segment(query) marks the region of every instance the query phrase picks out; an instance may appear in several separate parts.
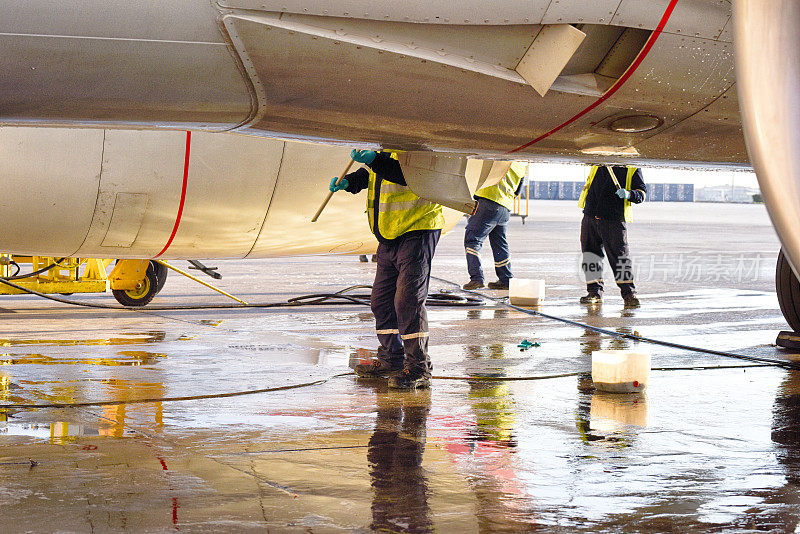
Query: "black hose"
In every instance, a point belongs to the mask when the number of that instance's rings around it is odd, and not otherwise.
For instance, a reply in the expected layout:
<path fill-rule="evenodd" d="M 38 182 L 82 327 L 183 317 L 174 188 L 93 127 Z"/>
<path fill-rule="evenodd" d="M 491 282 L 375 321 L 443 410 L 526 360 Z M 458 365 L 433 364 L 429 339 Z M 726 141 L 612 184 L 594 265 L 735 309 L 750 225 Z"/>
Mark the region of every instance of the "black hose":
<path fill-rule="evenodd" d="M 169 311 L 215 309 L 279 308 L 307 306 L 307 305 L 338 304 L 349 303 L 370 306 L 369 295 L 365 294 L 350 295 L 346 293 L 355 289 L 371 288 L 371 285 L 354 285 L 333 293 L 321 293 L 294 297 L 285 302 L 241 304 L 214 304 L 171 306 L 149 306 L 141 308 L 88 302 L 63 298 L 41 292 L 13 283 L 8 279 L 0 278 L 0 283 L 4 284 L 24 292 L 57 302 L 77 306 L 100 309 L 146 311 Z M 430 294 L 425 305 L 436 306 L 464 306 L 469 307 L 480 306 L 484 305 L 484 300 L 480 298 L 459 297 L 449 294 Z"/>
<path fill-rule="evenodd" d="M 66 259 L 66 257 L 62 257 L 51 264 L 45 267 L 39 269 L 30 273 L 27 273 L 23 275 L 19 275 L 19 271 L 20 269 L 19 265 L 12 261 L 10 262 L 17 266 L 17 273 L 10 277 L 4 278 L 0 277 L 0 281 L 5 280 L 15 280 L 27 278 L 31 277 L 36 276 L 51 269 L 56 266 L 60 266 L 60 262 Z"/>
<path fill-rule="evenodd" d="M 516 306 L 506 302 L 503 298 L 491 297 L 475 291 L 461 289 L 460 284 L 441 278 L 431 277 L 436 280 L 456 287 L 458 291 L 473 295 L 479 296 L 500 305 L 529 315 L 542 317 L 610 336 L 694 352 L 702 353 L 781 367 L 800 371 L 800 362 L 792 362 L 737 354 L 724 351 L 720 351 L 654 339 L 632 334 L 623 333 L 601 328 L 545 313 Z"/>
<path fill-rule="evenodd" d="M 479 292 L 462 289 L 458 283 L 436 277 L 431 278 L 455 287 L 458 291 L 478 297 L 455 302 L 452 295 L 444 294 L 430 296 L 425 304 L 438 305 L 479 306 L 485 301 L 491 301 L 502 306 L 533 316 L 542 317 L 610 336 L 694 352 L 702 353 L 786 368 L 800 371 L 800 363 L 737 354 L 653 339 L 632 334 L 623 333 L 601 328 L 537 311 L 519 307 L 506 302 L 503 298 L 490 297 Z M 346 295 L 349 290 L 372 287 L 365 285 L 354 285 L 334 293 L 322 293 L 295 297 L 286 302 L 245 304 L 225 304 L 170 306 L 149 306 L 145 308 L 139 308 L 92 303 L 56 297 L 23 287 L 1 277 L 0 283 L 10 286 L 27 293 L 65 304 L 102 309 L 145 311 L 165 311 L 215 309 L 280 308 L 323 304 L 337 299 L 356 304 L 369 305 L 369 301 L 365 295 Z M 439 303 L 435 297 L 440 298 L 443 302 Z"/>
<path fill-rule="evenodd" d="M 115 400 L 80 402 L 59 402 L 36 404 L 0 404 L 0 410 L 11 409 L 54 408 L 68 408 L 136 404 L 162 402 L 170 402 L 225 398 L 303 388 L 322 384 L 336 378 L 353 375 L 352 371 L 309 382 L 268 388 L 223 393 L 168 397 L 157 397 L 127 400 Z"/>
<path fill-rule="evenodd" d="M 32 404 L 0 404 L 0 411 L 7 410 L 54 408 L 74 408 L 119 405 L 126 405 L 163 402 L 174 402 L 224 398 L 298 389 L 322 384 L 336 378 L 355 375 L 351 372 L 347 372 L 310 382 L 267 388 L 211 394 L 206 394 L 187 396 L 161 397 L 155 397 L 135 399 L 76 402 L 67 402 Z M 589 371 L 574 372 L 546 375 L 517 377 L 472 375 L 468 376 L 432 376 L 437 380 L 452 380 L 498 382 L 538 381 L 577 376 L 586 375 Z M 652 371 L 688 371 L 771 367 L 771 365 L 755 365 L 671 367 L 653 367 Z"/>

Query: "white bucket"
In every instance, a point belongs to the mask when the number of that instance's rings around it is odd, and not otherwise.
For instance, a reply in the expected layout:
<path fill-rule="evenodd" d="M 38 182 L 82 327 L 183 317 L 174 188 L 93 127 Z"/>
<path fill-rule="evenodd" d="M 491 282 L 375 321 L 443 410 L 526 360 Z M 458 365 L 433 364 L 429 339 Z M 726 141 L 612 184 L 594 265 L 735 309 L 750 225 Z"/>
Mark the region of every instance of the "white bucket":
<path fill-rule="evenodd" d="M 646 353 L 640 353 L 622 350 L 601 350 L 592 352 L 592 379 L 597 390 L 615 393 L 627 393 L 640 392 L 646 390 L 651 364 L 650 355 Z"/>
<path fill-rule="evenodd" d="M 545 297 L 545 280 L 511 278 L 509 282 L 509 300 L 510 304 L 520 306 L 536 306 L 542 303 Z"/>

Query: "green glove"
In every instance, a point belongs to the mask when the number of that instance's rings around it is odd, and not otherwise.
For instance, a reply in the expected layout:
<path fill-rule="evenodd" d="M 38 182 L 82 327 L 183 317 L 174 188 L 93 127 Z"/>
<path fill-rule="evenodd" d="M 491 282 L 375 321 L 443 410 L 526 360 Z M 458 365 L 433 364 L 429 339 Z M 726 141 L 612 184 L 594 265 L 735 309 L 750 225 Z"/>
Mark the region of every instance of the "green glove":
<path fill-rule="evenodd" d="M 349 182 L 346 178 L 342 178 L 341 182 L 337 186 L 338 177 L 333 177 L 330 183 L 329 187 L 329 191 L 334 192 L 345 189 L 349 186 Z"/>
<path fill-rule="evenodd" d="M 351 157 L 354 161 L 368 165 L 372 163 L 375 159 L 377 152 L 372 150 L 359 150 L 353 149 L 351 152 Z"/>

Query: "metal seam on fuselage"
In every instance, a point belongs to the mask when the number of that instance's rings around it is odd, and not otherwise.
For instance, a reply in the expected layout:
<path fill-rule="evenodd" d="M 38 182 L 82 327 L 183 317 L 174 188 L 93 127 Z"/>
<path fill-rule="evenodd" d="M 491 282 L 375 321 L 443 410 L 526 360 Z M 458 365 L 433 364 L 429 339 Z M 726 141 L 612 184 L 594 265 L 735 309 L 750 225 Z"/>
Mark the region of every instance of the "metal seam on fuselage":
<path fill-rule="evenodd" d="M 247 253 L 242 258 L 248 258 L 250 254 L 252 254 L 256 247 L 259 239 L 265 228 L 270 208 L 273 201 L 280 177 L 284 158 L 286 152 L 287 142 L 283 140 L 283 144 L 281 154 L 281 158 L 277 168 L 275 181 L 267 204 L 265 213 L 259 231 L 254 240 L 252 245 Z"/>
<path fill-rule="evenodd" d="M 173 230 L 165 246 L 154 258 L 157 258 L 163 254 L 171 245 L 179 227 L 185 202 L 188 179 L 189 162 L 190 158 L 191 135 L 191 131 L 186 131 L 185 157 L 182 187 L 180 201 Z"/>
<path fill-rule="evenodd" d="M 672 0 L 665 11 L 659 24 L 653 32 L 643 48 L 634 61 L 621 77 L 617 81 L 614 85 L 594 102 L 568 120 L 535 139 L 510 151 L 506 152 L 506 155 L 514 153 L 524 149 L 548 137 L 574 122 L 598 106 L 609 98 L 621 88 L 638 68 L 648 54 L 655 43 L 662 33 L 664 28 L 671 17 L 678 0 Z"/>
<path fill-rule="evenodd" d="M 100 200 L 102 183 L 105 149 L 105 145 L 107 130 L 103 129 L 103 134 L 102 138 L 100 160 L 97 184 L 97 192 L 95 198 L 95 205 L 91 220 L 83 239 L 81 243 L 72 255 L 73 257 L 77 257 L 81 249 L 86 245 L 93 226 L 97 217 Z"/>

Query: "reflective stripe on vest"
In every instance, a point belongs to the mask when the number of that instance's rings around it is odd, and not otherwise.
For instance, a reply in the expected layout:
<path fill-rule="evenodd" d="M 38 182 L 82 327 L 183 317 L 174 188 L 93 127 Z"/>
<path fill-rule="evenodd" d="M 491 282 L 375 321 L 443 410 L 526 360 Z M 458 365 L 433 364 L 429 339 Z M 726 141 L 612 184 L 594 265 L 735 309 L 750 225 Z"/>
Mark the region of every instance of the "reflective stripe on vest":
<path fill-rule="evenodd" d="M 520 182 L 524 177 L 526 173 L 526 164 L 517 162 L 514 162 L 506 175 L 497 185 L 482 188 L 476 191 L 474 196 L 489 199 L 511 210 L 513 209 L 515 194 Z"/>
<path fill-rule="evenodd" d="M 376 175 L 369 167 L 369 185 L 367 199 L 367 213 L 371 231 L 376 235 L 388 240 L 395 239 L 408 232 L 418 230 L 434 230 L 444 228 L 445 221 L 441 205 L 423 199 L 416 195 L 410 188 L 384 180 L 378 180 Z M 391 157 L 397 160 L 397 154 L 392 152 Z M 375 198 L 377 189 L 380 198 Z"/>
<path fill-rule="evenodd" d="M 579 197 L 578 205 L 581 209 L 585 208 L 586 199 L 588 195 L 588 192 L 599 167 L 597 166 L 593 166 Z M 628 166 L 627 171 L 625 189 L 630 191 L 632 186 L 632 179 L 638 167 Z M 625 199 L 623 213 L 625 222 L 630 222 L 632 218 L 631 202 Z M 612 180 L 616 180 L 615 176 L 612 176 Z"/>

